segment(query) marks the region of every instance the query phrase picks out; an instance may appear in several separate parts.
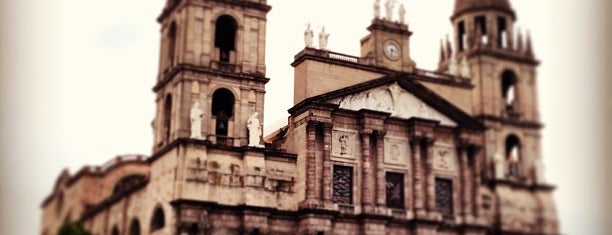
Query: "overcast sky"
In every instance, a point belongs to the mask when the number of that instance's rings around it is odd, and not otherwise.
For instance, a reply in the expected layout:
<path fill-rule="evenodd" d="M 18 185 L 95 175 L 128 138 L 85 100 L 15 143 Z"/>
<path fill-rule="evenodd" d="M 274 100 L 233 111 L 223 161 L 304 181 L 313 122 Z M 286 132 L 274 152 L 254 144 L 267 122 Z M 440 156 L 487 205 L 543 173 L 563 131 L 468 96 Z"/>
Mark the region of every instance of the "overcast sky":
<path fill-rule="evenodd" d="M 1 133 L 0 196 L 2 234 L 38 234 L 41 202 L 51 191 L 56 178 L 65 167 L 73 173 L 82 166 L 101 164 L 119 154 L 136 153 L 150 154 L 153 137 L 151 127 L 154 111 L 154 96 L 152 91 L 158 67 L 159 41 L 159 26 L 155 20 L 163 6 L 163 0 L 21 0 L 17 1 L 0 1 L 1 47 Z M 604 114 L 600 109 L 608 104 L 603 97 L 603 86 L 600 80 L 603 63 L 598 63 L 601 54 L 599 46 L 604 43 L 602 10 L 605 0 L 571 1 L 547 0 L 512 0 L 518 16 L 517 26 L 531 32 L 536 56 L 543 61 L 538 71 L 539 97 L 542 120 L 546 125 L 542 137 L 547 179 L 559 187 L 555 194 L 563 232 L 567 234 L 603 234 L 603 176 L 603 129 Z M 316 34 L 323 25 L 330 34 L 328 48 L 333 51 L 359 56 L 359 40 L 367 34 L 366 28 L 372 19 L 372 0 L 312 0 L 306 1 L 284 0 L 268 0 L 273 9 L 268 15 L 266 60 L 269 82 L 266 88 L 265 125 L 285 119 L 292 103 L 293 73 L 293 56 L 303 48 L 303 31 L 307 23 L 311 22 Z M 406 7 L 406 18 L 413 33 L 410 52 L 418 67 L 433 70 L 438 60 L 439 40 L 451 31 L 449 19 L 454 0 L 400 0 Z"/>

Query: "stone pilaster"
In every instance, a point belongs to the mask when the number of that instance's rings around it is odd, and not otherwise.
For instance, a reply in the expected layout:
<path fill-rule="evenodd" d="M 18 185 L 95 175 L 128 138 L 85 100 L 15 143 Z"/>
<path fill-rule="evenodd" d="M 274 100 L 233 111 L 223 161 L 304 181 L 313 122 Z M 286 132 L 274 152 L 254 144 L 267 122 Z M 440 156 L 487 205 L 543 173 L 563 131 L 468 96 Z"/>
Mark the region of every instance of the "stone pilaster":
<path fill-rule="evenodd" d="M 422 138 L 419 136 L 412 136 L 410 140 L 412 155 L 413 186 L 413 208 L 416 214 L 423 211 L 423 202 L 424 204 L 423 195 L 423 183 L 422 178 L 423 174 L 422 170 L 421 155 L 422 152 L 421 147 Z"/>
<path fill-rule="evenodd" d="M 323 188 L 323 201 L 326 203 L 332 203 L 332 174 L 331 151 L 331 140 L 333 125 L 333 123 L 322 123 L 323 129 Z"/>
<path fill-rule="evenodd" d="M 426 178 L 425 176 L 427 188 L 426 193 L 426 209 L 430 212 L 436 211 L 435 196 L 435 177 L 433 171 L 433 156 L 434 158 L 433 144 L 435 143 L 435 139 L 429 137 L 424 139 L 426 157 L 425 155 L 426 167 Z"/>
<path fill-rule="evenodd" d="M 468 164 L 468 152 L 469 150 L 467 145 L 460 144 L 459 149 L 459 161 L 460 165 L 461 185 L 461 215 L 465 220 L 471 213 L 471 201 L 470 188 L 471 190 L 470 174 Z"/>
<path fill-rule="evenodd" d="M 303 206 L 308 207 L 316 207 L 321 203 L 317 197 L 316 190 L 318 182 L 317 183 L 316 168 L 316 134 L 318 127 L 319 123 L 314 121 L 309 121 L 306 127 L 307 133 L 307 148 L 306 171 L 306 198 Z"/>
<path fill-rule="evenodd" d="M 376 131 L 376 202 L 378 207 L 386 207 L 385 192 L 385 187 L 386 183 L 384 167 L 383 168 L 384 150 L 384 137 L 386 133 L 383 131 Z"/>
<path fill-rule="evenodd" d="M 473 186 L 472 190 L 473 200 L 473 214 L 476 218 L 480 216 L 480 211 L 481 199 L 480 194 L 479 187 L 481 183 L 481 167 L 484 151 L 481 151 L 481 147 L 472 145 L 469 158 L 472 159 L 473 167 Z"/>
<path fill-rule="evenodd" d="M 362 189 L 361 194 L 362 204 L 364 212 L 371 212 L 375 203 L 374 198 L 375 180 L 373 172 L 373 161 L 371 155 L 371 144 L 370 139 L 372 134 L 372 130 L 363 130 L 360 134 L 361 138 L 362 152 Z"/>

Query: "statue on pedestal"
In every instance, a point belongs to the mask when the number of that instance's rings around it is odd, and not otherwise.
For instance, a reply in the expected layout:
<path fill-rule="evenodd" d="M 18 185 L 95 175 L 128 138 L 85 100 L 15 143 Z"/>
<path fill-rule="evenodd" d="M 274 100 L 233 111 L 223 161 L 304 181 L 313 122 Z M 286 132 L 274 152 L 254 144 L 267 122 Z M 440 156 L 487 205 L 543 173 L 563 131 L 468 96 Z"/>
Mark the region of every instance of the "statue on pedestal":
<path fill-rule="evenodd" d="M 323 26 L 320 33 L 319 34 L 319 49 L 323 50 L 327 50 L 327 48 L 329 33 L 328 35 L 325 31 L 325 27 Z"/>
<path fill-rule="evenodd" d="M 386 18 L 384 18 L 388 21 L 391 21 L 392 19 L 392 13 L 394 5 L 392 1 L 393 0 L 387 0 L 385 4 L 386 12 Z"/>
<path fill-rule="evenodd" d="M 312 24 L 308 23 L 307 27 L 304 33 L 304 38 L 305 46 L 308 47 L 312 47 L 313 43 L 313 36 L 314 36 L 312 28 L 311 30 L 311 25 Z"/>
<path fill-rule="evenodd" d="M 247 125 L 249 137 L 249 141 L 248 146 L 251 147 L 264 147 L 264 146 L 260 144 L 261 137 L 262 133 L 262 129 L 260 121 L 258 118 L 258 112 L 255 112 L 248 118 Z"/>
<path fill-rule="evenodd" d="M 399 11 L 399 21 L 401 24 L 405 24 L 405 18 L 406 12 L 405 8 L 403 4 L 400 4 Z"/>
<path fill-rule="evenodd" d="M 374 10 L 374 19 L 379 19 L 380 17 L 380 0 L 375 0 L 374 7 L 373 6 Z"/>
<path fill-rule="evenodd" d="M 191 133 L 190 137 L 196 139 L 202 139 L 202 138 L 201 131 L 202 133 L 201 126 L 203 114 L 203 110 L 200 107 L 200 103 L 196 100 L 193 105 L 190 112 L 191 129 Z"/>

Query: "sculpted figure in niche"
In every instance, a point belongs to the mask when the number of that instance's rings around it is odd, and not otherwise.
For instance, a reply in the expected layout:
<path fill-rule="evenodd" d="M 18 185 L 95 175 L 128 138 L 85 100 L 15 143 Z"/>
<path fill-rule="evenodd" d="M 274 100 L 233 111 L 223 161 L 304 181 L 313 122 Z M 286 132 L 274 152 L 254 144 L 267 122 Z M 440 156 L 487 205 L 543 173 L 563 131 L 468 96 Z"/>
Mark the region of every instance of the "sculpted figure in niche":
<path fill-rule="evenodd" d="M 202 139 L 201 130 L 201 126 L 203 114 L 203 110 L 200 107 L 200 103 L 196 100 L 193 105 L 190 112 L 191 128 L 191 138 L 198 139 Z"/>
<path fill-rule="evenodd" d="M 308 23 L 307 27 L 304 33 L 304 38 L 305 46 L 308 47 L 312 47 L 313 43 L 313 39 L 314 35 L 312 28 L 311 30 L 311 25 L 312 24 Z"/>
<path fill-rule="evenodd" d="M 346 135 L 341 135 L 338 140 L 340 145 L 340 153 L 341 155 L 345 155 L 348 154 L 348 145 L 349 137 Z"/>
<path fill-rule="evenodd" d="M 249 142 L 248 146 L 253 147 L 263 147 L 260 143 L 260 137 L 262 133 L 262 130 L 260 121 L 258 118 L 258 112 L 255 112 L 249 117 L 247 122 L 247 126 L 249 133 Z"/>

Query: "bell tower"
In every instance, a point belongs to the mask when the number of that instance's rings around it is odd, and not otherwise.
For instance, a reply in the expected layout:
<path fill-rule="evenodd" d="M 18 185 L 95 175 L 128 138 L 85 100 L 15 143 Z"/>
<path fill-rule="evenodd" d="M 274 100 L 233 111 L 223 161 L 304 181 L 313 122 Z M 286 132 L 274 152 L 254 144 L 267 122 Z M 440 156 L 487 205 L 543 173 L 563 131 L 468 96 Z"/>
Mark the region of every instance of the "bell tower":
<path fill-rule="evenodd" d="M 161 25 L 161 35 L 159 69 L 156 84 L 153 89 L 156 94 L 156 114 L 152 124 L 154 131 L 154 153 L 180 138 L 193 138 L 225 143 L 231 146 L 243 146 L 247 144 L 247 135 L 246 123 L 249 116 L 256 112 L 263 115 L 265 86 L 269 79 L 265 77 L 266 72 L 265 61 L 266 16 L 271 8 L 264 0 L 168 0 L 158 20 Z M 263 116 L 258 117 L 263 121 Z"/>
<path fill-rule="evenodd" d="M 471 72 L 471 80 L 474 87 L 472 95 L 473 101 L 472 113 L 488 126 L 486 152 L 492 168 L 491 177 L 527 184 L 543 183 L 540 149 L 540 125 L 537 101 L 537 87 L 536 68 L 539 63 L 534 56 L 529 35 L 525 39 L 520 32 L 515 32 L 514 27 L 516 15 L 508 0 L 456 0 L 451 21 L 454 27 L 454 43 L 442 49 L 448 52 L 440 57 L 460 61 L 465 60 Z M 449 61 L 441 61 L 441 66 L 447 65 Z"/>

